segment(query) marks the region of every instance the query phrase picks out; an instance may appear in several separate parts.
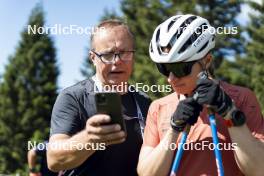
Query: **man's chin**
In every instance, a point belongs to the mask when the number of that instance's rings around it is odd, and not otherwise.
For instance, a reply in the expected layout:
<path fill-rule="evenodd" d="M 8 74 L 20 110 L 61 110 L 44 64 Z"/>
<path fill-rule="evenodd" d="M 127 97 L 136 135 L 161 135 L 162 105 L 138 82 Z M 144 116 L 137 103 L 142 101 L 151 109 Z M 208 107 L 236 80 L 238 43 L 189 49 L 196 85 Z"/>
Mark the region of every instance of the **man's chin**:
<path fill-rule="evenodd" d="M 128 81 L 128 78 L 125 76 L 121 74 L 119 75 L 115 74 L 117 75 L 110 75 L 108 78 L 108 83 L 113 85 L 117 85 L 122 83 L 123 81 L 123 83 Z"/>
<path fill-rule="evenodd" d="M 113 85 L 119 85 L 123 83 L 123 84 L 128 81 L 125 79 L 109 79 L 108 82 L 108 84 Z"/>

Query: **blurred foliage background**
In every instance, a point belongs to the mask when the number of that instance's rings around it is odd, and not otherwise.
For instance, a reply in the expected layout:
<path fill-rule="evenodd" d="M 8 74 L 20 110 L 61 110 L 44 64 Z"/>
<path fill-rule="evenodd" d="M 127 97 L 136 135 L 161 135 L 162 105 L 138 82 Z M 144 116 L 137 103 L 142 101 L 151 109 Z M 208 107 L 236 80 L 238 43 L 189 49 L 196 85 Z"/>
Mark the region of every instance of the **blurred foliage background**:
<path fill-rule="evenodd" d="M 130 81 L 133 84 L 138 82 L 150 85 L 155 84 L 167 84 L 165 79 L 157 70 L 155 66 L 149 58 L 148 53 L 149 42 L 156 26 L 169 17 L 176 14 L 183 14 L 190 13 L 199 15 L 209 20 L 214 27 L 237 27 L 238 31 L 236 35 L 232 34 L 228 35 L 217 35 L 217 43 L 213 53 L 214 58 L 215 76 L 218 79 L 224 80 L 234 84 L 244 86 L 249 88 L 255 92 L 264 113 L 264 91 L 263 89 L 264 81 L 264 0 L 259 4 L 251 1 L 219 0 L 191 0 L 187 1 L 173 0 L 120 0 L 122 16 L 118 15 L 114 10 L 111 11 L 107 9 L 101 19 L 102 20 L 113 18 L 121 19 L 129 25 L 136 38 L 135 66 L 133 75 Z M 16 173 L 27 175 L 27 141 L 42 141 L 48 138 L 50 118 L 53 105 L 58 92 L 57 79 L 59 75 L 59 71 L 56 56 L 56 49 L 53 41 L 49 34 L 28 34 L 25 29 L 21 34 L 21 39 L 15 52 L 10 56 L 0 83 L 0 173 L 5 173 L 9 174 Z M 257 15 L 250 15 L 250 23 L 244 28 L 236 19 L 237 15 L 241 12 L 241 5 L 246 3 L 255 10 Z M 45 26 L 45 18 L 42 6 L 39 3 L 32 11 L 27 23 L 31 25 Z M 91 76 L 94 71 L 87 54 L 80 69 L 81 73 L 86 77 Z M 167 95 L 164 93 L 155 93 L 147 92 L 154 99 Z"/>

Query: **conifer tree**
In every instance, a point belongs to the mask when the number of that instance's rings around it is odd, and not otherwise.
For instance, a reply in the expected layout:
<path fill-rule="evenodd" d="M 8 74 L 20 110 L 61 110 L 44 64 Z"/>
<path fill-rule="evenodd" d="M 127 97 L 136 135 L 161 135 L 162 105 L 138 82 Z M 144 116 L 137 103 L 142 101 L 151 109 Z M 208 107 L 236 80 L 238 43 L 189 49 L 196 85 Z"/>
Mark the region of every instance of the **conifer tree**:
<path fill-rule="evenodd" d="M 22 32 L 20 41 L 13 56 L 9 57 L 9 62 L 6 66 L 2 84 L 0 86 L 0 141 L 1 145 L 0 150 L 0 173 L 11 173 L 25 171 L 27 170 L 27 161 L 28 141 L 40 141 L 47 139 L 49 132 L 50 120 L 52 108 L 57 95 L 57 79 L 59 72 L 56 60 L 56 54 L 53 41 L 49 34 L 43 34 L 28 32 L 27 26 Z M 30 16 L 28 24 L 32 27 L 36 26 L 36 28 L 44 26 L 44 13 L 41 5 L 38 4 L 33 10 Z"/>

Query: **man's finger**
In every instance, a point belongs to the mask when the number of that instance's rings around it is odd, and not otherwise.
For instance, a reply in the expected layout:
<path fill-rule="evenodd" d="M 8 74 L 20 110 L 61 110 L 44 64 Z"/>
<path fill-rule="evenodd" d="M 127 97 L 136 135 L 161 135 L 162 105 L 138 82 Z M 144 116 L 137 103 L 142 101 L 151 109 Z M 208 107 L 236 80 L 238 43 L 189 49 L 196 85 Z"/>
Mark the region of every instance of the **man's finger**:
<path fill-rule="evenodd" d="M 106 145 L 110 145 L 123 143 L 126 139 L 127 138 L 120 138 L 122 139 L 113 140 L 106 142 Z"/>
<path fill-rule="evenodd" d="M 97 134 L 90 134 L 90 140 L 93 142 L 101 143 L 105 143 L 111 141 L 119 140 L 126 137 L 126 135 L 124 131 L 118 131 L 120 132 L 116 132 L 107 134 L 97 135 L 99 134 L 95 135 Z"/>
<path fill-rule="evenodd" d="M 105 114 L 99 114 L 95 115 L 91 117 L 87 120 L 87 124 L 94 126 L 101 125 L 99 124 L 109 123 L 111 120 L 110 116 Z"/>
<path fill-rule="evenodd" d="M 100 135 L 95 135 L 97 139 L 98 138 L 97 142 L 100 142 L 105 143 L 109 141 L 116 140 L 118 140 L 126 137 L 125 133 L 123 132 L 125 131 L 121 131 L 112 133 L 108 134 Z"/>
<path fill-rule="evenodd" d="M 117 132 L 121 130 L 121 129 L 120 125 L 116 124 L 110 124 L 112 125 L 108 125 L 94 126 L 90 126 L 87 128 L 87 132 L 90 134 L 107 134 Z"/>

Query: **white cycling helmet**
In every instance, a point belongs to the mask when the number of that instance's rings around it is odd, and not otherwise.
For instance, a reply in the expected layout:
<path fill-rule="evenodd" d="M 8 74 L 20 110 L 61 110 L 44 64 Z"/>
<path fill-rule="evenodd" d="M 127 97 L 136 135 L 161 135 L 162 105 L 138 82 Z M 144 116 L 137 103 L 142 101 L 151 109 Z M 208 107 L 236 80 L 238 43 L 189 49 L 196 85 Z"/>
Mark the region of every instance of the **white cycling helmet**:
<path fill-rule="evenodd" d="M 168 19 L 159 25 L 155 30 L 152 37 L 149 48 L 149 53 L 152 60 L 156 63 L 167 63 L 188 62 L 198 60 L 204 57 L 215 45 L 215 29 L 211 26 L 207 20 L 199 16 L 189 14 L 187 15 L 179 15 L 173 16 Z M 167 48 L 169 50 L 164 50 Z"/>

